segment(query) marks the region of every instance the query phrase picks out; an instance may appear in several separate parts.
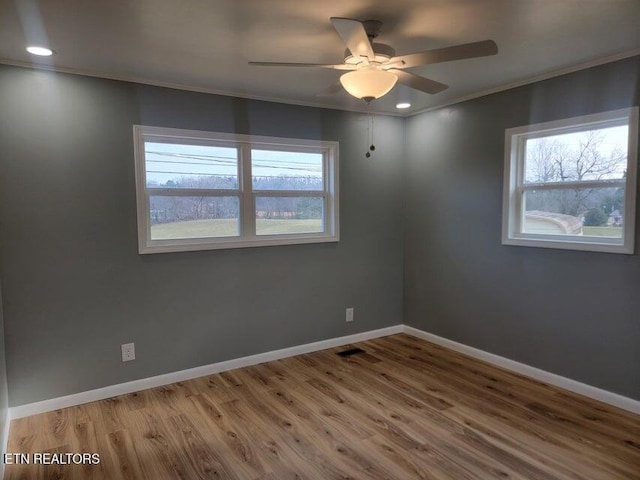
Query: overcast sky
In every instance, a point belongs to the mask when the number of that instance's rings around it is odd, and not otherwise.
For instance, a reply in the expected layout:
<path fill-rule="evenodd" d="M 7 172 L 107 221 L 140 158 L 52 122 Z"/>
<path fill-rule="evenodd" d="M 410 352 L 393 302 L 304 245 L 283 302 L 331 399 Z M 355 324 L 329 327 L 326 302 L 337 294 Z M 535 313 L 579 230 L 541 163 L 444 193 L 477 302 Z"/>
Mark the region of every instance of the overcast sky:
<path fill-rule="evenodd" d="M 237 176 L 238 169 L 237 148 L 181 145 L 162 143 L 145 142 L 147 181 L 155 183 L 164 184 L 169 180 L 176 180 L 183 176 Z M 278 152 L 263 150 L 252 150 L 252 172 L 254 176 L 277 176 L 310 177 L 322 178 L 322 155 L 317 153 Z"/>

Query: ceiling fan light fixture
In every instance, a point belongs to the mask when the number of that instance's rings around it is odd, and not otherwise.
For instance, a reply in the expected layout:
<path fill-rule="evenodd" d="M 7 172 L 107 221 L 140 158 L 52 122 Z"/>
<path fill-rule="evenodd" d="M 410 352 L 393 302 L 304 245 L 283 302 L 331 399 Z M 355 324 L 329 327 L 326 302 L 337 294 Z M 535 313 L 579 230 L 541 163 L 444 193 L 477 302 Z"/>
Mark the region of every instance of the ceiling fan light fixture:
<path fill-rule="evenodd" d="M 376 69 L 360 69 L 343 74 L 340 78 L 340 82 L 347 92 L 351 95 L 359 99 L 377 99 L 387 94 L 395 85 L 398 79 L 395 74 L 387 71 Z"/>

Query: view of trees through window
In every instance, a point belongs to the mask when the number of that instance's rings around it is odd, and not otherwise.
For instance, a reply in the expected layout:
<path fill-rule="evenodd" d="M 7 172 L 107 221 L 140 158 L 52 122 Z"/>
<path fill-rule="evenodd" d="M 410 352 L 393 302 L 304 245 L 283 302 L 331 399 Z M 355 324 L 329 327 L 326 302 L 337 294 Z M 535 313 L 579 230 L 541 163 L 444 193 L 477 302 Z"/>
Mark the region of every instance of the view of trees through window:
<path fill-rule="evenodd" d="M 238 148 L 145 142 L 146 187 L 149 191 L 151 239 L 169 239 L 238 236 L 240 232 L 240 201 L 239 168 L 240 157 Z M 323 155 L 319 153 L 296 152 L 252 149 L 251 154 L 251 181 L 255 199 L 256 234 L 261 235 L 299 233 L 315 233 L 324 231 L 324 190 Z"/>
<path fill-rule="evenodd" d="M 628 126 L 612 127 L 527 139 L 525 148 L 524 197 L 525 213 L 523 231 L 530 233 L 535 233 L 621 237 L 623 228 L 628 131 Z"/>

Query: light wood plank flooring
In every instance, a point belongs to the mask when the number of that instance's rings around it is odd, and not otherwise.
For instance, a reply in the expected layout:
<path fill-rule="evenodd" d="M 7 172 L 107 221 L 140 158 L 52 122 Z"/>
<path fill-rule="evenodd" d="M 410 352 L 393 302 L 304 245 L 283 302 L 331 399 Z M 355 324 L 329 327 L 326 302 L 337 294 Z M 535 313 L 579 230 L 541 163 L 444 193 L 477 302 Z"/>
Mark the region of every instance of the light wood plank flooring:
<path fill-rule="evenodd" d="M 9 452 L 98 452 L 102 462 L 97 466 L 8 465 L 4 479 L 145 479 L 149 480 L 202 479 L 426 479 L 435 480 L 502 479 L 623 480 L 640 479 L 640 417 L 618 409 L 527 379 L 405 334 L 358 343 L 366 352 L 342 359 L 334 353 L 347 347 L 304 355 L 13 421 L 10 433 Z"/>

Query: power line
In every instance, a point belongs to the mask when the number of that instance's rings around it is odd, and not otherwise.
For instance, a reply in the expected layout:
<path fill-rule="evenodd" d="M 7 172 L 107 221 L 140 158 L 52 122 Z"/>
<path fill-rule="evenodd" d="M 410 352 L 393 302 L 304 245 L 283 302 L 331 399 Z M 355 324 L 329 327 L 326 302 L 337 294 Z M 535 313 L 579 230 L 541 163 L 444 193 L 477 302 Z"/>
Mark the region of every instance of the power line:
<path fill-rule="evenodd" d="M 185 159 L 201 160 L 207 162 L 225 163 L 235 165 L 239 162 L 237 157 L 230 157 L 199 154 L 187 154 L 170 152 L 147 151 L 144 153 L 168 157 L 187 158 Z M 318 170 L 318 171 L 322 169 L 322 165 L 313 165 L 306 161 L 284 160 L 257 158 L 252 158 L 252 164 L 259 162 L 272 162 L 276 169 L 278 165 L 286 165 L 290 166 L 299 165 Z M 160 161 L 150 159 L 146 161 Z M 232 160 L 230 162 L 224 160 Z"/>

